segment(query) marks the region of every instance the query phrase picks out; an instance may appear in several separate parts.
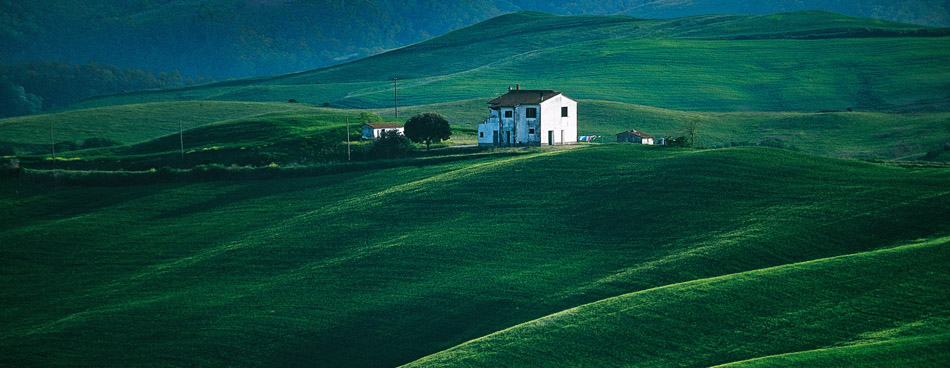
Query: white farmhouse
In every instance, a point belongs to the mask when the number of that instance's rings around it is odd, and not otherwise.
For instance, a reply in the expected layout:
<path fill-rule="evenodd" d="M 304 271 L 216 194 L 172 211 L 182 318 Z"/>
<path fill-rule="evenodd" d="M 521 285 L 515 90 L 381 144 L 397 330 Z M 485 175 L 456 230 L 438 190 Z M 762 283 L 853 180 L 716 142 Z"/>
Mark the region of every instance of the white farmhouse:
<path fill-rule="evenodd" d="M 549 145 L 575 144 L 577 140 L 577 102 L 554 90 L 521 90 L 519 85 L 515 90 L 509 89 L 507 93 L 489 102 L 490 108 L 490 117 L 478 125 L 478 145 L 483 146 Z"/>
<path fill-rule="evenodd" d="M 362 139 L 370 140 L 374 140 L 379 138 L 386 131 L 394 130 L 400 133 L 400 134 L 404 134 L 404 126 L 400 124 L 394 123 L 365 123 L 361 126 L 362 132 Z"/>

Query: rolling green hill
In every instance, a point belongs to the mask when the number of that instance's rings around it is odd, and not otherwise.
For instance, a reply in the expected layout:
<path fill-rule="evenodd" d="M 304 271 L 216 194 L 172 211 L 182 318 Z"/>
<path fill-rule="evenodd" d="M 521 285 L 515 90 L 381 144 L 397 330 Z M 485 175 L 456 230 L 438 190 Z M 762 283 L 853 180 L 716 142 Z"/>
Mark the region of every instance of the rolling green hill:
<path fill-rule="evenodd" d="M 304 102 L 363 108 L 392 106 L 392 77 L 399 77 L 401 105 L 417 105 L 496 96 L 508 86 L 520 83 L 527 88 L 555 88 L 574 98 L 624 102 L 678 110 L 719 111 L 813 111 L 850 108 L 871 111 L 946 109 L 950 84 L 944 65 L 950 63 L 949 30 L 854 18 L 826 12 L 803 12 L 764 16 L 709 15 L 667 20 L 644 20 L 620 16 L 562 16 L 525 12 L 498 17 L 421 43 L 346 64 L 313 71 L 262 79 L 240 80 L 157 93 L 139 93 L 99 98 L 76 104 L 74 108 L 157 101 L 192 100 L 286 101 L 293 98 Z"/>
<path fill-rule="evenodd" d="M 946 169 L 907 169 L 762 148 L 691 150 L 625 145 L 601 145 L 559 150 L 532 150 L 519 155 L 298 178 L 280 178 L 245 181 L 180 181 L 134 186 L 31 182 L 25 177 L 0 179 L 0 289 L 0 362 L 5 365 L 243 365 L 392 366 L 411 363 L 447 362 L 453 365 L 503 364 L 566 357 L 578 364 L 617 364 L 643 358 L 661 365 L 709 365 L 743 361 L 753 364 L 785 359 L 826 362 L 851 348 L 863 362 L 895 361 L 897 355 L 883 357 L 873 343 L 925 362 L 943 358 L 948 315 L 948 217 L 950 213 L 950 172 Z"/>
<path fill-rule="evenodd" d="M 259 103 L 211 101 L 176 103 L 155 103 L 79 110 L 48 114 L 10 118 L 0 120 L 2 131 L 0 142 L 23 146 L 36 145 L 48 145 L 50 140 L 50 125 L 54 130 L 54 140 L 80 142 L 85 139 L 95 137 L 112 139 L 125 144 L 137 143 L 178 132 L 180 119 L 184 128 L 188 129 L 218 121 L 249 117 L 279 111 L 283 112 L 294 111 L 309 108 L 304 106 L 285 103 Z"/>
<path fill-rule="evenodd" d="M 810 9 L 820 9 L 858 16 L 934 26 L 950 26 L 950 7 L 941 0 L 776 0 L 767 2 L 727 1 L 588 0 L 565 2 L 526 0 L 405 1 L 367 0 L 341 2 L 264 0 L 231 1 L 227 0 L 98 0 L 94 3 L 74 0 L 48 0 L 14 1 L 0 1 L 0 62 L 56 61 L 76 64 L 90 61 L 158 72 L 181 71 L 186 77 L 204 75 L 222 79 L 307 70 L 365 57 L 425 39 L 502 14 L 522 10 L 534 10 L 560 14 L 627 14 L 642 18 L 668 18 L 707 14 L 762 14 Z"/>
<path fill-rule="evenodd" d="M 407 366 L 631 366 L 718 366 L 723 362 L 725 367 L 768 366 L 940 366 L 950 355 L 950 319 L 944 312 L 946 302 L 940 292 L 950 287 L 950 274 L 945 267 L 950 260 L 950 237 L 928 242 L 800 263 L 666 286 L 611 298 L 567 310 L 513 327 L 420 360 Z"/>

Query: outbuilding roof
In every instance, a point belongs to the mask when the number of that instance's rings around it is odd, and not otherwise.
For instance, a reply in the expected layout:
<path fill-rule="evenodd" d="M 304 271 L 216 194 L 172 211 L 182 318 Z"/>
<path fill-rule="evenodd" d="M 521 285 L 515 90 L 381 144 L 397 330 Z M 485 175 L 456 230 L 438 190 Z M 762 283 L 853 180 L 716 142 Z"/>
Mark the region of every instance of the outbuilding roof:
<path fill-rule="evenodd" d="M 365 123 L 362 125 L 367 125 L 375 129 L 394 128 L 401 128 L 405 127 L 401 124 L 395 123 Z"/>
<path fill-rule="evenodd" d="M 628 131 L 622 132 L 617 134 L 617 135 L 628 134 L 632 134 L 638 136 L 642 138 L 651 138 L 653 137 L 645 133 L 641 132 L 637 130 L 630 130 Z"/>
<path fill-rule="evenodd" d="M 514 107 L 519 105 L 534 104 L 539 104 L 542 102 L 561 94 L 560 92 L 552 90 L 526 90 L 519 89 L 515 90 L 512 90 L 501 96 L 488 102 L 493 107 Z"/>

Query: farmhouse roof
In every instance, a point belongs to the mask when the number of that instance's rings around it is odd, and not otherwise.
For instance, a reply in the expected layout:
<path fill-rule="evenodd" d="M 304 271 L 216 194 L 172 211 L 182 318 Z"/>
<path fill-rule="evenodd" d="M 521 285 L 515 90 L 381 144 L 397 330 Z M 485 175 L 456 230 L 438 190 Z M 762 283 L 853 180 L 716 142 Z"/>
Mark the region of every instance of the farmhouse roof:
<path fill-rule="evenodd" d="M 645 133 L 641 132 L 637 130 L 630 130 L 628 131 L 622 132 L 617 134 L 617 135 L 628 134 L 632 134 L 638 136 L 642 138 L 651 138 L 653 137 Z"/>
<path fill-rule="evenodd" d="M 367 125 L 373 128 L 374 129 L 403 128 L 403 125 L 396 123 L 365 123 L 362 125 Z"/>
<path fill-rule="evenodd" d="M 512 90 L 501 96 L 488 102 L 493 107 L 514 107 L 519 105 L 532 104 L 538 104 L 561 94 L 560 92 L 552 90 L 519 90 Z"/>

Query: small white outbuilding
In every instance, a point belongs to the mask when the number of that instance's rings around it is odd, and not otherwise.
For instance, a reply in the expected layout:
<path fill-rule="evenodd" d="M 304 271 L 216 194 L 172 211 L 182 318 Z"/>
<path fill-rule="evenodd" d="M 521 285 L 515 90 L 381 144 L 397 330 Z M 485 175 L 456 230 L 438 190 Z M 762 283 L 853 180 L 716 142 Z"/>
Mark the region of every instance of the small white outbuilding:
<path fill-rule="evenodd" d="M 375 140 L 382 136 L 383 133 L 387 131 L 396 131 L 404 135 L 404 126 L 397 123 L 365 123 L 361 126 L 362 132 L 362 139 L 369 140 Z"/>

